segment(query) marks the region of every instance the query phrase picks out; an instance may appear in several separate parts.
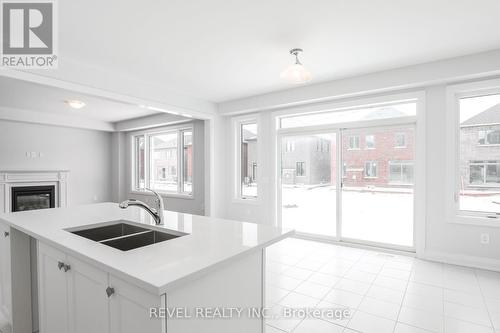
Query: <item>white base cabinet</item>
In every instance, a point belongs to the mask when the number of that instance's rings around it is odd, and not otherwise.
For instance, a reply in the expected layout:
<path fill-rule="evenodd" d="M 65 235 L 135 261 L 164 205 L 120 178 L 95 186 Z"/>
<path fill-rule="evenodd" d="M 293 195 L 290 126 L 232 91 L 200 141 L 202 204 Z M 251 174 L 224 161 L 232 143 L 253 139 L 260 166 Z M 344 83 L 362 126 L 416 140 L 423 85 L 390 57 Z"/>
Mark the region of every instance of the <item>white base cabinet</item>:
<path fill-rule="evenodd" d="M 254 317 L 245 312 L 240 317 L 224 318 L 210 318 L 195 316 L 196 309 L 239 308 L 244 310 L 259 309 L 264 306 L 264 273 L 265 255 L 264 251 L 253 252 L 196 278 L 188 279 L 176 288 L 161 296 L 151 294 L 140 288 L 38 241 L 38 270 L 39 294 L 40 333 L 201 333 L 251 333 L 264 332 L 264 319 Z M 172 309 L 186 309 L 191 317 L 169 318 L 155 318 L 150 316 L 152 308 L 167 308 Z"/>
<path fill-rule="evenodd" d="M 10 248 L 10 227 L 0 223 L 0 331 L 11 331 L 12 319 L 12 306 L 11 302 L 12 298 L 11 291 L 11 261 L 10 257 L 11 253 Z"/>
<path fill-rule="evenodd" d="M 38 246 L 39 309 L 40 315 L 40 333 L 101 333 L 114 332 L 118 333 L 137 332 L 162 332 L 163 322 L 156 320 L 151 320 L 149 316 L 149 308 L 161 306 L 161 296 L 152 295 L 105 272 L 40 242 Z"/>
<path fill-rule="evenodd" d="M 32 333 L 31 304 L 31 288 L 30 265 L 30 242 L 28 236 L 12 228 L 5 224 L 0 223 L 0 330 L 4 333 Z"/>

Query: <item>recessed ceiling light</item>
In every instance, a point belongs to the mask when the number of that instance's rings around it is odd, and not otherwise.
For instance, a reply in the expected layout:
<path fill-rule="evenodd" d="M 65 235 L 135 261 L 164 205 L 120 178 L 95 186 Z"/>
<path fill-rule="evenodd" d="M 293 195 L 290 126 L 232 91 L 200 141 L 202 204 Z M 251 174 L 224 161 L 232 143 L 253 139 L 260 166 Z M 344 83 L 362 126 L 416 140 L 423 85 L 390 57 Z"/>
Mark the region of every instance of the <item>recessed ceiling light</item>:
<path fill-rule="evenodd" d="M 84 107 L 87 104 L 83 102 L 78 100 L 65 100 L 64 102 L 69 106 L 72 108 L 76 109 L 80 109 Z"/>
<path fill-rule="evenodd" d="M 295 48 L 290 50 L 290 54 L 295 55 L 295 64 L 291 65 L 281 73 L 281 77 L 291 83 L 297 84 L 304 83 L 311 80 L 312 77 L 310 72 L 302 65 L 298 58 L 298 54 L 304 51 L 299 48 Z"/>

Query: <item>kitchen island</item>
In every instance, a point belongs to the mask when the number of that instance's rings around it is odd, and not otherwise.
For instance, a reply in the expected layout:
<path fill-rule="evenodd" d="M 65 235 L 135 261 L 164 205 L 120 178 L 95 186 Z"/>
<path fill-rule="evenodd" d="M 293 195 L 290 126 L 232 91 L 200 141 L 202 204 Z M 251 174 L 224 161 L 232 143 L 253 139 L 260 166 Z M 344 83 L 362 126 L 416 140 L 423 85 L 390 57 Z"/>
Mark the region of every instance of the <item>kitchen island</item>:
<path fill-rule="evenodd" d="M 96 333 L 159 332 L 263 332 L 263 319 L 254 312 L 264 306 L 265 288 L 265 248 L 270 245 L 291 235 L 293 232 L 268 226 L 165 211 L 165 224 L 157 227 L 149 214 L 136 207 L 121 210 L 116 203 L 95 204 L 0 215 L 0 225 L 2 229 L 1 280 L 1 309 L 9 320 L 14 333 L 27 333 L 37 328 L 43 333 L 91 332 Z M 132 237 L 143 240 L 147 237 L 155 237 L 143 245 L 136 241 L 131 247 Z M 112 235 L 107 231 L 116 230 L 120 224 L 123 235 Z M 105 230 L 108 238 L 101 237 Z"/>

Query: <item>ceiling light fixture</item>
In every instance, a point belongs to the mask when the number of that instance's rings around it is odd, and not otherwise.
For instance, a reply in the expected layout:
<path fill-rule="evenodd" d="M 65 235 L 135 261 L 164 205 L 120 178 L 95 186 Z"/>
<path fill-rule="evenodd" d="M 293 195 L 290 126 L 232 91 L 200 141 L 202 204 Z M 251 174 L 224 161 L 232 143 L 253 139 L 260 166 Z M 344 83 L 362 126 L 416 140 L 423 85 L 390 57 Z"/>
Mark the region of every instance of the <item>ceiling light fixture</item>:
<path fill-rule="evenodd" d="M 304 83 L 310 81 L 312 77 L 310 72 L 303 66 L 299 60 L 298 55 L 301 52 L 303 52 L 303 50 L 299 48 L 295 48 L 290 50 L 290 54 L 295 55 L 295 64 L 291 65 L 281 73 L 281 77 L 291 83 L 297 84 Z"/>
<path fill-rule="evenodd" d="M 78 100 L 65 100 L 64 102 L 69 106 L 74 109 L 80 109 L 87 105 L 83 102 Z"/>

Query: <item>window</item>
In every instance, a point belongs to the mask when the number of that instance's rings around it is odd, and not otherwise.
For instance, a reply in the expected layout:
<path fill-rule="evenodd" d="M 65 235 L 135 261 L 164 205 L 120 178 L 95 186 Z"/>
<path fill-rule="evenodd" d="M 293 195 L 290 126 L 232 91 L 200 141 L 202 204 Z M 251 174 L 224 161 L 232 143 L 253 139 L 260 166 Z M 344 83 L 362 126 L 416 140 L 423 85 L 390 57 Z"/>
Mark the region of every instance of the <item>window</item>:
<path fill-rule="evenodd" d="M 147 187 L 162 193 L 172 193 L 190 195 L 192 194 L 193 152 L 192 145 L 192 129 L 181 129 L 177 130 L 170 130 L 162 132 L 149 132 L 134 137 L 134 164 L 135 168 L 134 179 L 134 190 L 140 190 Z M 146 170 L 149 170 L 148 175 L 144 174 Z"/>
<path fill-rule="evenodd" d="M 373 178 L 377 177 L 377 163 L 373 161 L 367 161 L 366 163 L 365 161 L 364 176 L 366 178 Z"/>
<path fill-rule="evenodd" d="M 481 145 L 499 145 L 500 143 L 500 129 L 495 129 L 497 130 L 478 130 L 478 144 Z"/>
<path fill-rule="evenodd" d="M 346 109 L 339 109 L 331 111 L 287 116 L 280 117 L 279 122 L 279 128 L 295 128 L 299 127 L 323 125 L 375 120 L 414 117 L 416 114 L 416 103 L 412 101 L 411 102 L 399 103 L 391 103 L 381 106 L 352 108 Z"/>
<path fill-rule="evenodd" d="M 296 176 L 304 176 L 306 175 L 305 162 L 297 162 L 296 165 Z"/>
<path fill-rule="evenodd" d="M 295 142 L 293 141 L 286 141 L 285 146 L 285 152 L 291 152 L 295 151 Z"/>
<path fill-rule="evenodd" d="M 183 181 L 182 185 L 184 193 L 192 193 L 193 175 L 193 134 L 191 130 L 183 131 Z"/>
<path fill-rule="evenodd" d="M 397 148 L 405 148 L 406 146 L 406 137 L 405 133 L 396 133 L 395 136 L 395 142 L 394 147 Z"/>
<path fill-rule="evenodd" d="M 348 145 L 348 149 L 359 149 L 360 145 L 359 144 L 359 136 L 350 136 L 349 138 Z"/>
<path fill-rule="evenodd" d="M 342 177 L 345 178 L 347 177 L 347 163 L 344 162 L 342 166 Z"/>
<path fill-rule="evenodd" d="M 158 172 L 151 172 L 150 185 L 150 189 L 167 192 L 177 192 L 178 188 L 177 166 L 178 164 L 177 152 L 178 140 L 178 136 L 176 132 L 169 132 L 150 136 L 151 164 L 151 170 L 158 170 Z"/>
<path fill-rule="evenodd" d="M 471 161 L 469 169 L 470 170 L 470 174 L 469 185 L 477 185 L 479 186 L 488 185 L 496 186 L 500 185 L 500 161 Z"/>
<path fill-rule="evenodd" d="M 413 184 L 413 161 L 389 161 L 389 183 L 406 184 Z"/>
<path fill-rule="evenodd" d="M 258 131 L 258 127 L 256 122 L 245 122 L 239 124 L 239 153 L 240 159 L 239 163 L 240 175 L 239 179 L 240 185 L 240 198 L 257 198 L 257 177 L 258 157 L 257 153 Z"/>
<path fill-rule="evenodd" d="M 465 218 L 472 216 L 494 218 L 500 218 L 500 93 L 482 95 L 476 94 L 458 98 L 459 103 L 458 122 L 454 122 L 458 140 L 456 170 L 455 177 L 455 203 L 458 210 L 458 219 Z"/>
<path fill-rule="evenodd" d="M 145 187 L 145 136 L 137 136 L 134 138 L 135 152 L 135 188 L 140 189 Z"/>
<path fill-rule="evenodd" d="M 374 135 L 366 135 L 365 138 L 365 145 L 366 149 L 374 149 L 375 147 L 375 139 Z"/>

